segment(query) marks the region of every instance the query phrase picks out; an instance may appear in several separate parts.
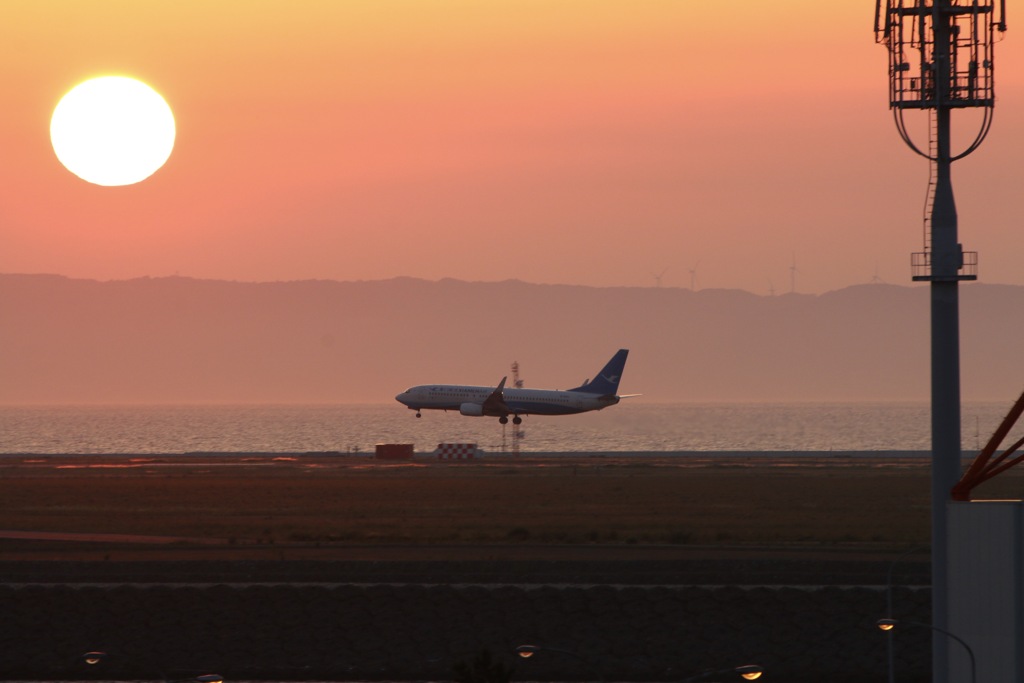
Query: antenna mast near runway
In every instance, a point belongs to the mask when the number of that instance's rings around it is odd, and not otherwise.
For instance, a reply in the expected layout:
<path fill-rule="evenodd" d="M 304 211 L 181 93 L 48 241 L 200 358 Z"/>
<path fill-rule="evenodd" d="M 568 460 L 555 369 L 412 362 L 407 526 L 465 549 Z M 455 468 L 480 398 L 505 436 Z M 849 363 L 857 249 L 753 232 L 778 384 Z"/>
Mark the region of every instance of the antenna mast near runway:
<path fill-rule="evenodd" d="M 520 440 L 525 434 L 521 429 L 521 425 L 513 424 L 512 431 L 512 449 L 513 455 L 518 456 L 520 453 Z M 519 377 L 519 365 L 517 361 L 512 362 L 511 369 L 513 380 L 513 387 L 518 388 L 523 388 L 524 384 L 523 380 Z"/>
<path fill-rule="evenodd" d="M 947 639 L 942 633 L 949 621 L 948 540 L 946 505 L 959 478 L 961 454 L 958 282 L 977 279 L 977 253 L 964 252 L 957 236 L 958 226 L 950 173 L 951 163 L 975 151 L 989 132 L 995 100 L 994 85 L 994 53 L 995 31 L 1005 32 L 1005 0 L 876 0 L 875 21 L 876 41 L 886 46 L 889 54 L 889 103 L 899 135 L 911 150 L 929 160 L 930 172 L 925 204 L 923 251 L 911 255 L 912 280 L 930 282 L 931 298 L 932 508 L 932 568 L 933 680 L 937 683 L 948 683 Z M 950 130 L 953 109 L 981 109 L 980 123 L 973 139 L 960 150 L 952 150 Z M 913 139 L 907 124 L 908 112 L 919 111 L 927 116 L 927 142 L 920 144 Z"/>

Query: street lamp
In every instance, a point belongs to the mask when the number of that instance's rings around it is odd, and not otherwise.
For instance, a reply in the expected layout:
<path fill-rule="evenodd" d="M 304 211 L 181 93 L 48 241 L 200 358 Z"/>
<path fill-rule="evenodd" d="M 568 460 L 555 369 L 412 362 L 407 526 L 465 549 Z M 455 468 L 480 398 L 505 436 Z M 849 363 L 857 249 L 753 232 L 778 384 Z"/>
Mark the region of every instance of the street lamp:
<path fill-rule="evenodd" d="M 970 664 L 971 679 L 971 683 L 976 683 L 976 662 L 974 653 L 972 649 L 962 638 L 951 632 L 933 625 L 923 623 L 914 621 L 902 621 L 889 617 L 877 620 L 876 625 L 882 631 L 890 634 L 894 631 L 896 626 L 901 623 L 930 629 L 935 632 L 942 634 L 952 639 L 961 645 L 967 653 Z"/>
<path fill-rule="evenodd" d="M 725 669 L 708 671 L 694 675 L 683 680 L 682 683 L 690 683 L 707 679 L 713 677 L 733 674 L 737 674 L 746 680 L 752 681 L 760 678 L 763 673 L 763 669 L 760 665 L 748 664 Z"/>
<path fill-rule="evenodd" d="M 911 547 L 903 552 L 892 560 L 889 565 L 886 576 L 886 617 L 891 619 L 893 614 L 893 573 L 896 566 L 901 560 L 914 553 L 928 549 L 921 547 Z M 891 636 L 888 640 L 887 654 L 888 660 L 888 683 L 894 683 L 895 679 L 895 659 L 893 638 Z M 879 628 L 886 631 L 891 630 L 894 624 L 886 628 L 880 625 Z"/>
<path fill-rule="evenodd" d="M 525 659 L 529 659 L 536 654 L 543 652 L 550 652 L 557 653 L 569 656 L 581 662 L 585 666 L 603 683 L 605 679 L 602 673 L 585 658 L 578 653 L 568 650 L 553 647 L 530 645 L 520 645 L 514 649 L 519 657 Z"/>
<path fill-rule="evenodd" d="M 223 677 L 218 674 L 206 674 L 184 679 L 170 679 L 161 672 L 160 674 L 161 680 L 165 683 L 223 683 Z M 107 661 L 110 657 L 107 652 L 99 651 L 89 651 L 81 655 L 81 661 L 88 666 L 97 666 L 102 664 Z"/>
<path fill-rule="evenodd" d="M 684 679 L 681 683 L 693 683 L 717 676 L 736 674 L 748 681 L 752 681 L 761 677 L 763 669 L 760 665 L 748 664 L 725 669 L 704 671 Z M 516 648 L 516 652 L 522 659 L 528 659 L 539 652 L 546 651 L 559 653 L 573 657 L 584 663 L 598 676 L 599 680 L 604 681 L 604 677 L 585 659 L 577 653 L 568 650 L 530 645 L 521 645 Z"/>

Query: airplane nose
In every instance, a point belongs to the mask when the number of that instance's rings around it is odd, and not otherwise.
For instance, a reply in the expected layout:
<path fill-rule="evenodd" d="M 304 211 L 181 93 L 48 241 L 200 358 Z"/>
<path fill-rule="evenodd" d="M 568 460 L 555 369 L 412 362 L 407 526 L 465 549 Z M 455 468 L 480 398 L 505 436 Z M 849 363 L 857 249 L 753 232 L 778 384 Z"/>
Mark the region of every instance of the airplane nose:
<path fill-rule="evenodd" d="M 404 404 L 405 403 L 404 398 L 405 397 L 407 392 L 403 392 L 395 396 L 395 400 L 399 402 Z"/>

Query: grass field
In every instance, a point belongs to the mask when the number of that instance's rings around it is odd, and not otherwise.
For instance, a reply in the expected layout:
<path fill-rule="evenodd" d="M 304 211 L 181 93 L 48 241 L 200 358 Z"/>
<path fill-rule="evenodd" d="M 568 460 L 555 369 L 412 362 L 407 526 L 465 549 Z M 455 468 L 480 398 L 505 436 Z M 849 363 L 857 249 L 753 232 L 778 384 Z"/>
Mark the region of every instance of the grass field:
<path fill-rule="evenodd" d="M 317 456 L 277 459 L 232 457 L 146 458 L 76 456 L 25 459 L 5 458 L 0 467 L 0 530 L 206 538 L 230 545 L 335 546 L 350 544 L 523 544 L 853 546 L 883 550 L 929 543 L 930 471 L 926 459 L 884 460 L 857 458 L 614 458 L 610 457 L 492 458 L 474 463 L 381 463 L 364 458 Z M 987 485 L 976 497 L 1018 497 L 1022 478 L 1012 472 Z M 21 546 L 5 540 L 6 553 Z"/>

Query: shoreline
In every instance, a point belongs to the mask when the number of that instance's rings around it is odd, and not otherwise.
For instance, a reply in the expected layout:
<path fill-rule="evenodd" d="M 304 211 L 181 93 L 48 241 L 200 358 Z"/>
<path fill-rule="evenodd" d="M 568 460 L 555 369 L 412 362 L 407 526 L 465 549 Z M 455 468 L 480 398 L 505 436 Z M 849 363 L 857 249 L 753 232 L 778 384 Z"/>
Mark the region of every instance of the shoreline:
<path fill-rule="evenodd" d="M 785 459 L 789 458 L 838 459 L 848 458 L 869 460 L 930 458 L 930 450 L 835 450 L 716 450 L 626 451 L 521 451 L 517 453 L 479 449 L 476 457 L 458 462 L 521 461 L 540 459 L 569 459 L 632 458 L 647 460 L 663 458 L 700 459 Z M 342 459 L 347 458 L 385 462 L 409 462 L 409 460 L 378 459 L 372 451 L 263 451 L 241 450 L 235 451 L 126 452 L 0 452 L 0 462 L 21 459 L 98 458 L 153 460 L 171 459 L 190 460 L 213 458 L 223 460 L 276 459 L 282 461 L 289 459 Z M 437 461 L 436 451 L 414 451 L 412 462 Z M 962 458 L 974 457 L 975 451 L 963 450 Z"/>

